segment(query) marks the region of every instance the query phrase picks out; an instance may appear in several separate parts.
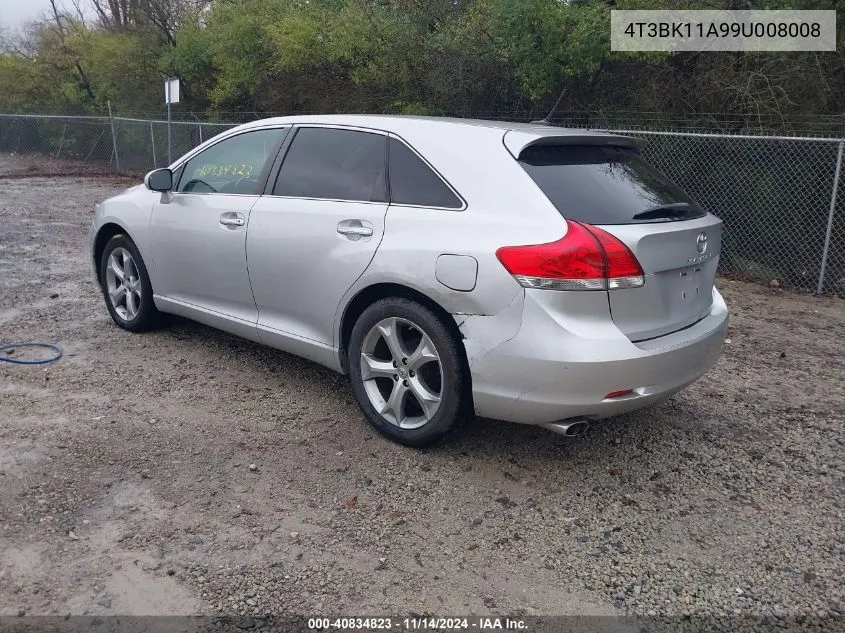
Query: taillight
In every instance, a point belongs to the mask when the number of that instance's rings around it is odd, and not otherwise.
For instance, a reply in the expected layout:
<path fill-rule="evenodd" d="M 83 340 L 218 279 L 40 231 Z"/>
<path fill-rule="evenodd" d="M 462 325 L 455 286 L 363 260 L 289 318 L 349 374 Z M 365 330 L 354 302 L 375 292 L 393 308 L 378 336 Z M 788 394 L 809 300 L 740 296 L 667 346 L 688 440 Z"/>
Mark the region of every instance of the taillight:
<path fill-rule="evenodd" d="M 504 247 L 498 249 L 496 255 L 504 266 L 523 287 L 559 290 L 600 290 L 638 287 L 644 285 L 644 273 L 637 259 L 627 246 L 614 236 L 594 226 L 567 221 L 568 229 L 566 235 L 556 242 L 536 245 Z"/>

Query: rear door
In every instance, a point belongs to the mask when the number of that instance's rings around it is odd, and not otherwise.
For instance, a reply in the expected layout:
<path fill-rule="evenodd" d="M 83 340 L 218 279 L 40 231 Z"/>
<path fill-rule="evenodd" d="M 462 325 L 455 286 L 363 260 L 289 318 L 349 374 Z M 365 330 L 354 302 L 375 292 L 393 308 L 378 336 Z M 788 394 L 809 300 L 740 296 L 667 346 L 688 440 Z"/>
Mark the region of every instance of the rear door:
<path fill-rule="evenodd" d="M 387 207 L 386 174 L 387 135 L 378 132 L 330 127 L 302 126 L 295 130 L 275 181 L 268 184 L 269 191 L 252 208 L 246 242 L 249 275 L 258 311 L 259 334 L 265 342 L 319 360 L 314 354 L 293 344 L 291 338 L 325 347 L 332 347 L 335 313 L 342 297 L 369 265 L 382 238 Z"/>
<path fill-rule="evenodd" d="M 639 260 L 646 276 L 643 287 L 607 291 L 613 322 L 633 341 L 661 336 L 685 328 L 707 315 L 712 303 L 712 292 L 721 246 L 722 221 L 706 212 L 664 175 L 644 160 L 636 149 L 610 146 L 537 145 L 526 148 L 520 156 L 519 162 L 566 219 L 598 226 L 624 242 Z"/>

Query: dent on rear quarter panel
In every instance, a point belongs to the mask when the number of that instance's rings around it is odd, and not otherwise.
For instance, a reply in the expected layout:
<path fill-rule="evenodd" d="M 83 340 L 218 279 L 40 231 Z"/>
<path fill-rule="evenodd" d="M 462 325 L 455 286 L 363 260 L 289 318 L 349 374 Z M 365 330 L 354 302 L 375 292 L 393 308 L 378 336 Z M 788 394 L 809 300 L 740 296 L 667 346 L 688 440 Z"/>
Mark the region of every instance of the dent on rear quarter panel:
<path fill-rule="evenodd" d="M 498 346 L 514 338 L 520 330 L 522 323 L 525 293 L 524 288 L 514 296 L 511 302 L 506 308 L 496 315 L 475 315 L 453 314 L 454 318 L 463 338 L 464 345 L 471 370 L 475 361 L 487 354 Z"/>

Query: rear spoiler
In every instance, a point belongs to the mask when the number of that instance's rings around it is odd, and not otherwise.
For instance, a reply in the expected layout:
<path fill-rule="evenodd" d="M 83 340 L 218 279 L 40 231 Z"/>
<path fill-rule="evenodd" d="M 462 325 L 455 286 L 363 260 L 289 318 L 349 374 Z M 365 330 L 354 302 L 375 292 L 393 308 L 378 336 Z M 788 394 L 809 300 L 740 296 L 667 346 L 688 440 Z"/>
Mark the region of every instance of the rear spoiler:
<path fill-rule="evenodd" d="M 537 129 L 513 129 L 506 132 L 503 141 L 506 148 L 517 159 L 526 148 L 536 145 L 592 145 L 626 147 L 636 149 L 641 149 L 646 146 L 646 142 L 642 139 L 626 136 L 572 129 L 559 128 L 543 129 L 537 125 Z"/>

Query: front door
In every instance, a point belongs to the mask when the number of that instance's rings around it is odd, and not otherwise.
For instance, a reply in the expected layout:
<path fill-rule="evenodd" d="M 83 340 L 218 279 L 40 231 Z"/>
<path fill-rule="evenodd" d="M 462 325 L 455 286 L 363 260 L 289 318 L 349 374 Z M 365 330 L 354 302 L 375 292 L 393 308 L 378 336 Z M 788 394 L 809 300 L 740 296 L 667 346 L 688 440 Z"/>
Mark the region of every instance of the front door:
<path fill-rule="evenodd" d="M 251 210 L 258 199 L 260 177 L 267 163 L 273 160 L 285 128 L 272 128 L 245 132 L 223 140 L 190 159 L 184 166 L 173 194 L 156 204 L 151 219 L 151 236 L 156 295 L 187 307 L 253 324 L 257 321 L 257 311 L 250 286 L 246 262 L 246 236 Z"/>

